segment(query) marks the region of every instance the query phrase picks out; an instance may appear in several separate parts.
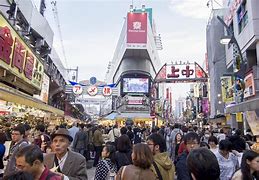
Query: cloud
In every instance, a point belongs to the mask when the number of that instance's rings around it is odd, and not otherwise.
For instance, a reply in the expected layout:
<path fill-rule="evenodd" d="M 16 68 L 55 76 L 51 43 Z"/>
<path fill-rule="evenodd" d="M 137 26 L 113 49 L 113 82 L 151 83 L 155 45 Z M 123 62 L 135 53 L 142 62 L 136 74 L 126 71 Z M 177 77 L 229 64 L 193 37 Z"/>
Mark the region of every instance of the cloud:
<path fill-rule="evenodd" d="M 207 0 L 171 0 L 170 7 L 170 9 L 174 12 L 183 16 L 199 19 L 208 19 L 210 11 L 210 10 L 207 6 Z"/>

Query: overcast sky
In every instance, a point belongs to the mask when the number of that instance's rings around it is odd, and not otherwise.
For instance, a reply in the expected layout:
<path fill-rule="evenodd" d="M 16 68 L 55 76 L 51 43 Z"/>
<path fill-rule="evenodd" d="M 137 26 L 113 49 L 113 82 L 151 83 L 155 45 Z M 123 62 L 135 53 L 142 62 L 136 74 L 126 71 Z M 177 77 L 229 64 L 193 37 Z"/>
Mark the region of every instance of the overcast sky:
<path fill-rule="evenodd" d="M 93 76 L 100 80 L 104 80 L 107 69 L 108 62 L 112 60 L 116 45 L 123 25 L 124 19 L 133 0 L 58 0 L 57 1 L 58 14 L 67 60 L 65 63 L 60 46 L 60 37 L 55 23 L 50 0 L 46 0 L 47 4 L 46 16 L 52 26 L 55 36 L 54 47 L 56 47 L 65 66 L 72 68 L 79 66 L 79 80 L 88 79 Z M 142 3 L 148 7 L 153 8 L 153 17 L 156 23 L 157 33 L 161 34 L 163 46 L 163 50 L 158 52 L 162 63 L 174 61 L 182 61 L 197 62 L 202 65 L 205 57 L 206 49 L 206 27 L 210 11 L 207 5 L 208 0 L 134 0 L 133 1 L 134 7 L 141 8 Z M 184 96 L 187 94 L 180 88 L 188 89 L 189 85 L 183 85 L 172 85 L 173 89 L 178 89 L 174 95 L 177 96 Z M 38 6 L 39 0 L 34 0 L 35 4 Z"/>

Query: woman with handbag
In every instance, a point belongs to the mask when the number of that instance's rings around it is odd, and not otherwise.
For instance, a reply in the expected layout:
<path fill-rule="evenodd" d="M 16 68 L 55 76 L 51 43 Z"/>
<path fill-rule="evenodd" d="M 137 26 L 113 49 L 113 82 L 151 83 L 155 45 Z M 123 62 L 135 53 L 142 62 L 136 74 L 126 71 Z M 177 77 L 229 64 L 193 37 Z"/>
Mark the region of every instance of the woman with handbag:
<path fill-rule="evenodd" d="M 131 156 L 132 158 L 133 165 L 129 165 L 121 167 L 116 176 L 116 180 L 132 180 L 136 179 L 141 180 L 156 180 L 156 176 L 155 175 L 151 170 L 150 168 L 152 164 L 153 160 L 153 156 L 151 151 L 148 146 L 149 145 L 139 143 L 133 146 L 133 152 Z"/>

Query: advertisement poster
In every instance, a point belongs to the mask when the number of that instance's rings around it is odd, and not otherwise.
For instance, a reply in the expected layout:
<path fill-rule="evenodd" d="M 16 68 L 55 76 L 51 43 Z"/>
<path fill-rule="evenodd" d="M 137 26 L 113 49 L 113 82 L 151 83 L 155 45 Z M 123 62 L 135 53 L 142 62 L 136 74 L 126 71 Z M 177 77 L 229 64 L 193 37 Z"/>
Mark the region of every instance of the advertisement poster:
<path fill-rule="evenodd" d="M 34 97 L 42 101 L 47 104 L 48 103 L 49 89 L 50 78 L 44 73 L 43 77 L 43 81 L 42 85 L 41 94 L 39 95 L 34 95 Z"/>
<path fill-rule="evenodd" d="M 123 92 L 126 93 L 148 93 L 149 91 L 149 82 L 148 78 L 123 78 Z"/>
<path fill-rule="evenodd" d="M 247 121 L 252 131 L 253 135 L 258 136 L 259 134 L 259 118 L 256 113 L 255 111 L 248 111 L 245 113 Z"/>
<path fill-rule="evenodd" d="M 255 95 L 255 89 L 254 78 L 252 73 L 251 73 L 247 75 L 244 80 L 245 84 L 244 97 L 245 98 L 247 98 Z"/>
<path fill-rule="evenodd" d="M 222 97 L 222 101 L 225 102 L 233 102 L 234 100 L 234 95 L 233 80 L 232 76 L 224 76 L 222 77 L 221 78 L 221 83 Z"/>
<path fill-rule="evenodd" d="M 146 44 L 147 42 L 147 13 L 128 13 L 127 18 L 127 43 L 133 43 L 142 44 Z"/>

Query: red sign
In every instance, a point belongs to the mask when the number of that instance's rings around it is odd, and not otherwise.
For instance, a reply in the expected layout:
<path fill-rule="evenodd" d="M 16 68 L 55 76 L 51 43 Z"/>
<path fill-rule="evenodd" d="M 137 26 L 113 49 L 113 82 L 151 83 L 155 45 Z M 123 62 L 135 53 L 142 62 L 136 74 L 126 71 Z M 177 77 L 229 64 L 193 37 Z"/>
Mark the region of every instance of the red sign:
<path fill-rule="evenodd" d="M 19 41 L 16 37 L 15 39 L 14 53 L 13 56 L 12 67 L 17 67 L 20 73 L 23 71 L 23 67 L 25 55 L 25 49 L 21 42 L 19 42 Z"/>
<path fill-rule="evenodd" d="M 132 13 L 128 13 L 127 20 L 127 43 L 138 43 L 143 44 L 147 43 L 147 13 L 134 13 L 130 12 Z"/>
<path fill-rule="evenodd" d="M 13 40 L 10 29 L 9 28 L 5 26 L 6 27 L 0 28 L 0 59 L 1 59 L 6 63 L 9 65 L 10 65 L 11 59 L 10 55 L 11 55 L 12 48 L 13 42 Z"/>
<path fill-rule="evenodd" d="M 29 79 L 31 80 L 32 79 L 34 64 L 34 57 L 31 53 L 27 52 L 26 61 L 24 71 L 25 76 Z"/>
<path fill-rule="evenodd" d="M 103 89 L 103 95 L 106 96 L 110 96 L 112 93 L 112 88 L 108 86 L 105 86 Z"/>

